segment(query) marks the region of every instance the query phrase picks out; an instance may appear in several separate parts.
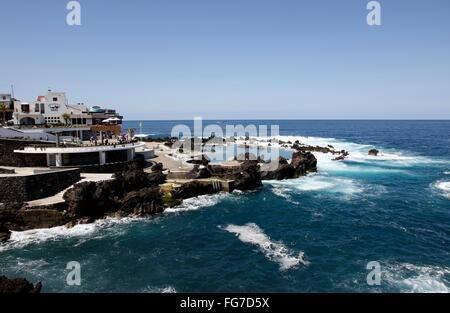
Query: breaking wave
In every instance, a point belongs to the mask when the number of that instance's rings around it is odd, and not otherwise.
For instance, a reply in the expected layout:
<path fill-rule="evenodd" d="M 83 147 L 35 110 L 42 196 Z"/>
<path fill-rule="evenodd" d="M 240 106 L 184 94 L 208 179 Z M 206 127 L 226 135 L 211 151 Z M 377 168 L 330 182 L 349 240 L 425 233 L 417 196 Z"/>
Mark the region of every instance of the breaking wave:
<path fill-rule="evenodd" d="M 223 229 L 234 234 L 243 242 L 252 244 L 257 246 L 264 255 L 270 260 L 276 262 L 280 265 L 280 270 L 286 270 L 299 265 L 299 264 L 308 265 L 309 263 L 304 258 L 304 252 L 296 253 L 288 249 L 283 243 L 272 241 L 263 231 L 259 226 L 254 223 L 249 223 L 241 226 L 231 224 L 221 229 Z"/>
<path fill-rule="evenodd" d="M 340 177 L 333 177 L 325 175 L 317 174 L 311 174 L 297 179 L 278 181 L 265 181 L 274 186 L 288 186 L 291 188 L 284 191 L 293 190 L 297 190 L 309 192 L 314 192 L 318 191 L 325 192 L 342 194 L 347 195 L 352 195 L 363 192 L 364 188 L 356 181 L 352 179 Z"/>
<path fill-rule="evenodd" d="M 31 244 L 36 244 L 48 241 L 55 241 L 78 237 L 79 238 L 87 238 L 92 239 L 96 238 L 95 233 L 102 229 L 105 229 L 118 224 L 127 224 L 138 221 L 141 221 L 145 218 L 133 217 L 128 217 L 124 218 L 109 218 L 98 220 L 93 223 L 87 224 L 80 224 L 70 228 L 64 226 L 60 226 L 49 228 L 36 229 L 23 231 L 11 231 L 11 238 L 4 244 L 0 246 L 0 251 L 21 248 Z"/>
<path fill-rule="evenodd" d="M 279 140 L 295 142 L 297 140 L 303 144 L 314 146 L 320 146 L 325 147 L 330 145 L 337 151 L 345 150 L 350 153 L 345 162 L 331 160 L 337 156 L 335 155 L 317 152 L 313 152 L 318 160 L 318 167 L 322 170 L 340 170 L 374 172 L 383 172 L 402 171 L 394 168 L 399 168 L 427 164 L 432 164 L 449 163 L 449 160 L 437 160 L 426 157 L 414 155 L 413 153 L 391 149 L 386 149 L 372 145 L 359 144 L 334 138 L 311 137 L 295 136 L 277 136 Z M 346 161 L 364 164 L 370 164 L 370 167 L 363 167 L 349 166 Z M 372 149 L 377 149 L 380 151 L 377 157 L 368 155 L 368 151 Z"/>
<path fill-rule="evenodd" d="M 287 188 L 273 188 L 272 191 L 274 194 L 278 196 L 295 205 L 299 205 L 300 203 L 300 202 L 292 200 L 292 198 L 288 193 L 292 191 L 291 189 Z"/>
<path fill-rule="evenodd" d="M 197 210 L 201 208 L 213 206 L 220 202 L 220 200 L 230 195 L 226 193 L 216 193 L 218 194 L 204 195 L 200 196 L 183 200 L 182 204 L 179 205 L 172 208 L 168 208 L 164 210 L 164 213 L 174 213 Z"/>
<path fill-rule="evenodd" d="M 402 292 L 425 293 L 450 293 L 448 277 L 450 274 L 450 268 L 433 266 L 418 266 L 408 263 L 390 266 L 383 273 L 385 278 L 389 284 Z"/>
<path fill-rule="evenodd" d="M 431 187 L 436 190 L 442 195 L 445 197 L 450 199 L 450 182 L 448 181 L 439 181 L 435 183 L 431 185 Z"/>

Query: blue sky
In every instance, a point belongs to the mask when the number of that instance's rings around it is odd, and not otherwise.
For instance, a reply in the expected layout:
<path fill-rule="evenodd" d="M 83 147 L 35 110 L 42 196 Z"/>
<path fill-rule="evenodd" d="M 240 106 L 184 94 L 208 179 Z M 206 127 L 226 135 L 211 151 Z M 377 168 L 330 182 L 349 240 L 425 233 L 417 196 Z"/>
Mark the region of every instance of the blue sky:
<path fill-rule="evenodd" d="M 382 26 L 368 26 L 366 20 L 368 0 L 140 0 L 127 1 L 80 0 L 82 11 L 82 25 L 69 27 L 66 23 L 66 0 L 1 0 L 0 5 L 1 18 L 0 36 L 2 43 L 0 51 L 0 92 L 8 92 L 14 83 L 16 98 L 31 100 L 51 87 L 55 91 L 67 91 L 71 103 L 83 102 L 89 105 L 100 105 L 116 108 L 128 119 L 190 119 L 196 116 L 214 119 L 284 118 L 299 119 L 450 119 L 450 0 L 380 0 L 382 8 Z"/>

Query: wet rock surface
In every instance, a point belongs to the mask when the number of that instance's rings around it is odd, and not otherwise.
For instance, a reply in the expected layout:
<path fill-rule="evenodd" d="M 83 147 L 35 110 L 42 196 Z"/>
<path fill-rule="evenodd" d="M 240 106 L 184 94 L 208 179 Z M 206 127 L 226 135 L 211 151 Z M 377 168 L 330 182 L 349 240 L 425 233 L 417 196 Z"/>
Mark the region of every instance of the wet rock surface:
<path fill-rule="evenodd" d="M 260 166 L 261 170 L 261 180 L 279 180 L 297 178 L 301 176 L 305 175 L 309 172 L 317 172 L 317 160 L 313 154 L 309 152 L 298 151 L 292 154 L 292 158 L 290 164 L 284 157 L 279 157 L 278 161 L 278 165 L 274 164 L 263 164 Z"/>
<path fill-rule="evenodd" d="M 159 184 L 164 183 L 167 177 L 159 170 L 161 166 L 154 166 L 155 171 L 151 173 L 147 173 L 135 166 L 131 166 L 123 171 L 115 174 L 114 180 L 99 182 L 86 182 L 77 184 L 65 193 L 63 197 L 67 205 L 67 213 L 71 218 L 76 219 L 90 217 L 95 219 L 110 216 L 138 216 L 155 214 L 163 211 L 164 208 L 159 190 Z"/>
<path fill-rule="evenodd" d="M 7 228 L 2 225 L 0 225 L 0 243 L 7 241 L 10 237 L 11 233 Z"/>
<path fill-rule="evenodd" d="M 18 278 L 10 279 L 4 276 L 0 276 L 0 294 L 33 294 L 40 293 L 42 286 L 43 285 L 39 282 L 34 285 L 23 278 Z"/>

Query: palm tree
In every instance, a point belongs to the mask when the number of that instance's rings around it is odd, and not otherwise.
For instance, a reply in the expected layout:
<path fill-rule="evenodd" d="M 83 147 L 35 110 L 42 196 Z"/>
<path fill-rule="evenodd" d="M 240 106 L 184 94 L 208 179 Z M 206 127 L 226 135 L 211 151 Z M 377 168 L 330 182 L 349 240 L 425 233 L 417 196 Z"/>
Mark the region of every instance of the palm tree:
<path fill-rule="evenodd" d="M 67 126 L 69 124 L 68 122 L 70 119 L 70 115 L 67 113 L 62 114 L 61 116 Z"/>

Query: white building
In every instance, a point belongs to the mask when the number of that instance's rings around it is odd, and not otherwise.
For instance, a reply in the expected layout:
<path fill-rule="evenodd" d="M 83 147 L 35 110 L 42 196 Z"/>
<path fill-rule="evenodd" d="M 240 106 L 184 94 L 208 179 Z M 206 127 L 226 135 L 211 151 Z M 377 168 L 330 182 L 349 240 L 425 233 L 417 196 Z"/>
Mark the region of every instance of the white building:
<path fill-rule="evenodd" d="M 41 147 L 31 146 L 18 150 L 14 150 L 15 153 L 41 155 L 46 158 L 47 164 L 49 167 L 53 166 L 60 167 L 64 166 L 68 167 L 92 165 L 103 165 L 118 162 L 129 162 L 135 159 L 135 153 L 142 154 L 150 152 L 153 157 L 153 150 L 145 149 L 145 143 L 139 142 L 127 142 L 129 143 L 92 146 L 70 147 Z"/>
<path fill-rule="evenodd" d="M 85 126 L 101 124 L 101 121 L 110 118 L 114 118 L 121 122 L 122 118 L 113 110 L 103 109 L 96 107 L 91 111 L 83 104 L 69 104 L 65 92 L 49 92 L 44 96 L 38 96 L 36 100 L 30 102 L 14 101 L 14 108 L 13 119 L 15 125 L 31 125 L 60 124 L 81 125 Z"/>

